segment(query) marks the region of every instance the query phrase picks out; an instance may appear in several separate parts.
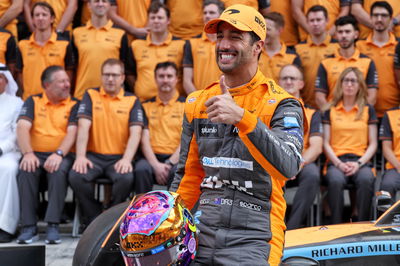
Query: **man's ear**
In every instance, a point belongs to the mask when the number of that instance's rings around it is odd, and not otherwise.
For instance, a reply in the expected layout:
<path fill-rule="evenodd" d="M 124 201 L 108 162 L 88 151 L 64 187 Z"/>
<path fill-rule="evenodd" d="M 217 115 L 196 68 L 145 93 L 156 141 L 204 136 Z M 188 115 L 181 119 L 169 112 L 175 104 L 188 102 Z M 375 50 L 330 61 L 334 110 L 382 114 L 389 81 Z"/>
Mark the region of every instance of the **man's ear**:
<path fill-rule="evenodd" d="M 254 46 L 255 44 L 254 51 L 257 56 L 260 52 L 261 53 L 262 50 L 264 46 L 264 40 L 260 40 L 254 43 Z"/>

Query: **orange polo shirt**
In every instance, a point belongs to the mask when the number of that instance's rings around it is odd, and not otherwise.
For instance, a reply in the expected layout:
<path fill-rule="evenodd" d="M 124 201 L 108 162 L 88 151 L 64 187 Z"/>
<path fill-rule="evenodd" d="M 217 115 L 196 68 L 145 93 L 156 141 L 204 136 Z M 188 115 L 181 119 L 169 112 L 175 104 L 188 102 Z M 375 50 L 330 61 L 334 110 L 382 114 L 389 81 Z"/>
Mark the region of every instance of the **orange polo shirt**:
<path fill-rule="evenodd" d="M 67 127 L 71 125 L 77 125 L 77 116 L 76 118 L 79 102 L 75 99 L 70 97 L 58 104 L 52 104 L 47 98 L 46 93 L 31 96 L 26 100 L 21 110 L 18 120 L 22 119 L 27 120 L 33 124 L 30 131 L 30 141 L 33 151 L 38 152 L 53 152 L 57 150 L 62 142 L 67 132 Z"/>
<path fill-rule="evenodd" d="M 357 42 L 357 47 L 360 51 L 362 53 L 370 57 L 375 63 L 377 71 L 379 77 L 379 81 L 378 85 L 380 89 L 378 91 L 377 100 L 375 107 L 378 117 L 382 117 L 385 111 L 399 105 L 400 103 L 400 92 L 396 80 L 394 72 L 394 63 L 395 49 L 398 42 L 393 34 L 390 34 L 390 38 L 388 42 L 383 46 L 379 47 L 374 44 L 372 40 L 372 34 L 370 34 L 366 40 Z"/>
<path fill-rule="evenodd" d="M 182 127 L 182 123 L 184 111 L 185 99 L 184 97 L 180 97 L 177 92 L 174 97 L 166 105 L 161 101 L 158 96 L 151 99 L 143 103 L 143 108 L 145 112 L 145 119 L 147 119 L 151 146 L 155 154 L 173 154 L 179 146 Z"/>
<path fill-rule="evenodd" d="M 270 11 L 273 12 L 277 12 L 283 15 L 285 23 L 284 28 L 280 36 L 282 41 L 288 46 L 292 46 L 296 45 L 299 41 L 299 36 L 297 24 L 292 15 L 291 8 L 291 0 L 284 0 L 278 1 L 274 0 L 276 1 L 271 1 Z"/>
<path fill-rule="evenodd" d="M 365 153 L 369 143 L 368 134 L 369 136 L 368 126 L 371 124 L 377 124 L 378 122 L 373 106 L 367 105 L 364 107 L 361 119 L 355 121 L 359 107 L 356 105 L 349 111 L 345 110 L 341 101 L 337 106 L 331 108 L 324 113 L 322 123 L 330 125 L 330 144 L 336 156 L 340 156 L 346 154 L 353 154 L 361 156 Z"/>
<path fill-rule="evenodd" d="M 6 12 L 11 5 L 12 4 L 12 0 L 0 0 L 0 18 Z M 14 19 L 4 27 L 8 30 L 13 34 L 13 36 L 17 37 L 18 36 L 17 29 L 17 19 Z"/>
<path fill-rule="evenodd" d="M 381 124 L 379 132 L 379 139 L 383 141 L 392 141 L 392 148 L 397 160 L 400 160 L 400 107 L 396 107 L 389 110 L 384 114 Z M 390 169 L 395 168 L 390 162 L 386 162 L 386 169 Z"/>
<path fill-rule="evenodd" d="M 312 41 L 311 36 L 307 36 L 306 41 L 301 42 L 295 46 L 297 54 L 299 55 L 303 68 L 305 85 L 301 92 L 302 98 L 306 104 L 316 107 L 315 100 L 314 86 L 316 77 L 317 75 L 318 67 L 322 60 L 330 56 L 334 55 L 336 51 L 339 47 L 337 43 L 332 42 L 331 36 L 327 34 L 326 38 L 321 44 L 317 45 Z"/>
<path fill-rule="evenodd" d="M 304 14 L 307 14 L 307 12 L 311 7 L 315 5 L 319 5 L 323 6 L 327 9 L 328 13 L 328 20 L 327 29 L 331 28 L 335 21 L 337 19 L 340 12 L 340 8 L 343 6 L 350 6 L 351 4 L 349 0 L 304 0 L 304 4 L 303 8 Z M 300 41 L 301 40 L 305 40 L 307 37 L 307 33 L 299 26 Z"/>
<path fill-rule="evenodd" d="M 272 57 L 269 57 L 264 48 L 262 51 L 261 56 L 259 60 L 259 68 L 264 75 L 265 76 L 272 79 L 277 83 L 279 79 L 279 73 L 282 67 L 288 64 L 294 64 L 301 67 L 301 61 L 295 50 L 287 47 L 284 43 L 281 43 L 282 46 L 279 52 Z"/>
<path fill-rule="evenodd" d="M 370 10 L 373 3 L 377 1 L 378 0 L 352 0 L 353 4 L 357 3 L 361 4 L 368 15 L 370 14 Z M 385 0 L 386 2 L 390 4 L 393 10 L 393 17 L 395 17 L 400 14 L 400 1 L 398 0 Z M 360 34 L 359 39 L 366 39 L 368 36 L 372 31 L 371 29 L 367 27 L 360 23 L 359 22 Z M 394 28 L 395 35 L 400 38 L 400 25 L 399 25 Z"/>
<path fill-rule="evenodd" d="M 221 75 L 221 71 L 220 71 L 216 62 L 215 49 L 215 42 L 211 41 L 206 37 L 208 36 L 204 33 L 199 37 L 190 39 L 186 41 L 184 48 L 183 67 L 193 68 L 193 83 L 197 90 L 204 89 L 214 82 L 218 80 Z"/>
<path fill-rule="evenodd" d="M 203 29 L 203 5 L 202 7 L 203 1 L 195 0 L 167 0 L 167 6 L 170 11 L 170 21 L 169 30 L 173 35 L 184 39 L 188 39 L 192 37 L 196 36 L 202 33 Z"/>
<path fill-rule="evenodd" d="M 23 84 L 24 90 L 23 95 L 23 99 L 35 94 L 41 93 L 43 90 L 40 79 L 42 73 L 48 66 L 55 65 L 59 65 L 64 67 L 67 69 L 73 69 L 75 63 L 71 43 L 63 37 L 53 32 L 49 40 L 42 46 L 38 45 L 35 41 L 33 33 L 29 39 L 19 41 L 19 48 L 17 52 L 17 63 L 16 65 L 17 71 L 22 72 L 23 76 Z"/>
<path fill-rule="evenodd" d="M 93 88 L 101 86 L 101 64 L 107 59 L 112 58 L 121 59 L 124 63 L 129 53 L 128 43 L 126 35 L 124 31 L 113 26 L 113 24 L 110 19 L 106 25 L 98 29 L 93 26 L 90 20 L 85 26 L 79 27 L 74 29 L 72 42 L 74 47 L 75 56 L 78 60 L 78 67 L 76 77 L 75 91 L 74 96 L 79 99 L 81 99 L 88 88 Z"/>
<path fill-rule="evenodd" d="M 55 29 L 60 22 L 65 11 L 68 5 L 68 0 L 31 0 L 31 7 L 34 3 L 42 1 L 46 2 L 50 4 L 54 10 L 55 14 L 55 20 L 53 26 Z M 72 24 L 69 24 L 67 28 L 65 29 L 71 31 L 72 29 Z"/>
<path fill-rule="evenodd" d="M 133 41 L 131 45 L 131 50 L 133 54 L 129 59 L 129 69 L 136 73 L 136 79 L 134 91 L 136 96 L 138 96 L 141 101 L 147 100 L 157 95 L 157 87 L 154 76 L 154 70 L 156 65 L 161 62 L 170 61 L 175 63 L 179 70 L 177 89 L 183 96 L 182 77 L 181 69 L 183 54 L 183 49 L 185 41 L 175 37 L 174 38 L 170 32 L 167 38 L 162 44 L 158 45 L 153 44 L 151 40 L 150 34 L 144 39 L 138 39 Z"/>
<path fill-rule="evenodd" d="M 15 63 L 16 61 L 16 55 L 17 47 L 16 43 L 15 38 L 9 31 L 2 28 L 0 28 L 0 63 L 6 64 Z"/>
<path fill-rule="evenodd" d="M 144 117 L 142 107 L 136 96 L 121 89 L 116 97 L 111 97 L 105 92 L 103 88 L 93 88 L 87 90 L 79 107 L 78 114 L 78 119 L 84 118 L 92 121 L 87 150 L 88 151 L 105 155 L 120 155 L 124 154 L 130 134 L 130 127 L 134 125 L 144 126 Z"/>
<path fill-rule="evenodd" d="M 339 53 L 339 48 L 335 53 L 334 57 L 327 58 L 321 61 L 318 71 L 317 76 L 315 83 L 315 91 L 321 92 L 326 94 L 328 100 L 332 99 L 333 95 L 333 91 L 337 81 L 342 71 L 349 67 L 356 67 L 362 72 L 366 82 L 368 89 L 378 89 L 378 77 L 375 65 L 372 59 L 365 55 L 361 54 L 359 50 L 355 48 L 355 52 L 352 57 L 348 58 L 342 57 Z"/>
<path fill-rule="evenodd" d="M 238 4 L 242 4 L 253 7 L 254 8 L 257 10 L 261 9 L 268 8 L 270 5 L 268 0 L 221 0 L 221 2 L 223 2 L 226 8 L 232 5 Z M 274 2 L 273 0 L 272 2 Z"/>

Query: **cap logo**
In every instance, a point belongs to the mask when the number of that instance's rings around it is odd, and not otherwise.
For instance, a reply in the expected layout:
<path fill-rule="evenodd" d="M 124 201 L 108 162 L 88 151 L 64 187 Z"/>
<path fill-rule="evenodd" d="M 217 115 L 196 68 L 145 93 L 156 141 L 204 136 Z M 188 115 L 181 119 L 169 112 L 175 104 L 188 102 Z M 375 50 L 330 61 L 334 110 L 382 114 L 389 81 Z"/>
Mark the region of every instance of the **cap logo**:
<path fill-rule="evenodd" d="M 260 20 L 258 17 L 255 17 L 255 22 L 259 24 L 262 28 L 265 28 L 265 22 Z"/>
<path fill-rule="evenodd" d="M 223 13 L 228 13 L 229 15 L 237 13 L 240 13 L 240 10 L 234 9 L 229 9 L 227 10 Z"/>

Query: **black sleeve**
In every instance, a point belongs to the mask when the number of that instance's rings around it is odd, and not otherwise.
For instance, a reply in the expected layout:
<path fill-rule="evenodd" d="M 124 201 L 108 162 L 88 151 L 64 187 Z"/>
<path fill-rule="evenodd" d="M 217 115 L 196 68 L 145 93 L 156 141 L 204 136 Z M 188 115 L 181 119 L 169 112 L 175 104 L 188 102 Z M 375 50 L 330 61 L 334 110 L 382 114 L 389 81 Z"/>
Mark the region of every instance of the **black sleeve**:
<path fill-rule="evenodd" d="M 16 61 L 16 55 L 17 47 L 15 39 L 11 34 L 7 41 L 7 45 L 5 57 L 6 61 L 6 64 L 15 63 Z"/>
<path fill-rule="evenodd" d="M 75 39 L 73 34 L 72 33 L 72 37 L 71 44 L 72 50 L 74 57 L 76 60 L 76 62 L 79 62 L 79 52 L 75 44 Z"/>
<path fill-rule="evenodd" d="M 315 111 L 311 119 L 310 126 L 310 136 L 315 135 L 322 135 L 322 119 L 321 114 L 319 111 Z"/>
<path fill-rule="evenodd" d="M 130 113 L 129 124 L 131 126 L 136 125 L 140 125 L 144 127 L 147 127 L 147 124 L 145 124 L 144 113 L 142 106 L 138 98 L 136 100 L 132 108 Z"/>
<path fill-rule="evenodd" d="M 21 52 L 19 48 L 17 46 L 16 57 L 16 67 L 17 71 L 22 72 L 23 66 L 23 60 Z"/>
<path fill-rule="evenodd" d="M 330 117 L 330 110 L 328 110 L 324 112 L 322 116 L 322 123 L 325 124 L 331 124 Z"/>
<path fill-rule="evenodd" d="M 136 64 L 133 52 L 133 47 L 130 47 L 128 51 L 128 55 L 126 61 L 127 70 L 126 71 L 127 73 L 134 74 L 136 77 L 137 75 Z"/>
<path fill-rule="evenodd" d="M 193 58 L 191 45 L 190 40 L 186 40 L 184 47 L 183 63 L 182 66 L 185 67 L 193 67 Z"/>
<path fill-rule="evenodd" d="M 31 122 L 34 120 L 34 101 L 32 97 L 33 96 L 31 96 L 27 98 L 22 107 L 19 115 L 18 120 L 23 119 L 27 120 Z"/>
<path fill-rule="evenodd" d="M 368 104 L 367 107 L 368 105 L 368 116 L 369 114 L 368 124 L 378 124 L 378 121 L 374 107 Z"/>
<path fill-rule="evenodd" d="M 321 62 L 318 69 L 317 76 L 315 82 L 315 91 L 322 92 L 326 94 L 330 93 L 329 92 L 329 88 L 327 80 L 327 73 L 325 68 Z"/>
<path fill-rule="evenodd" d="M 66 52 L 64 60 L 66 70 L 70 70 L 74 69 L 75 65 L 75 56 L 74 54 L 72 45 L 70 41 L 69 41 L 67 46 L 66 48 Z"/>
<path fill-rule="evenodd" d="M 126 34 L 124 34 L 121 39 L 120 50 L 120 60 L 124 63 L 125 69 L 126 74 L 132 74 L 132 72 L 130 68 L 128 66 L 127 62 L 129 54 L 129 51 L 130 49 L 128 45 L 128 39 Z"/>
<path fill-rule="evenodd" d="M 68 123 L 70 125 L 77 125 L 78 120 L 77 115 L 78 110 L 79 106 L 79 102 L 77 99 L 75 104 L 71 109 L 71 110 Z"/>
<path fill-rule="evenodd" d="M 376 68 L 375 63 L 371 60 L 368 70 L 367 76 L 366 78 L 366 82 L 367 86 L 369 89 L 372 88 L 377 89 L 378 87 L 378 74 Z"/>
<path fill-rule="evenodd" d="M 388 114 L 386 111 L 382 119 L 379 131 L 379 139 L 382 140 L 392 140 L 393 138 L 392 131 Z"/>
<path fill-rule="evenodd" d="M 302 67 L 302 63 L 300 58 L 296 53 L 296 56 L 293 62 L 293 64 L 297 66 L 301 69 Z"/>
<path fill-rule="evenodd" d="M 86 91 L 81 102 L 80 101 L 79 107 L 77 113 L 77 118 L 86 118 L 90 120 L 92 120 L 92 101 L 88 91 Z"/>

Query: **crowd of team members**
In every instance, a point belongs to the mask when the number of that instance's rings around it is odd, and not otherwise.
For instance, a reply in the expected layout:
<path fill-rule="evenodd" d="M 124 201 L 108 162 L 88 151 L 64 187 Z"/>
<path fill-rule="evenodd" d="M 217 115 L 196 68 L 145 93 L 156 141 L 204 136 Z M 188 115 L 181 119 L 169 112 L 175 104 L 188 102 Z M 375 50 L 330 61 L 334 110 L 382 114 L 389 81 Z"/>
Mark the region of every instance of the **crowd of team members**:
<path fill-rule="evenodd" d="M 3 186 L 1 195 L 0 241 L 9 241 L 20 223 L 19 243 L 30 243 L 37 239 L 37 198 L 40 178 L 45 172 L 48 180 L 49 202 L 44 219 L 48 224 L 46 243 L 60 243 L 58 229 L 68 182 L 74 190 L 81 206 L 83 223 L 87 225 L 101 212 L 101 206 L 94 198 L 93 180 L 104 175 L 113 180 L 111 205 L 125 200 L 131 192 L 142 193 L 149 191 L 155 182 L 164 185 L 170 184 L 178 161 L 180 132 L 184 106 L 184 97 L 196 90 L 203 89 L 217 80 L 221 74 L 216 64 L 215 45 L 218 35 L 202 33 L 204 23 L 219 16 L 226 6 L 239 2 L 255 7 L 264 15 L 267 28 L 267 37 L 259 61 L 260 70 L 305 104 L 310 131 L 304 138 L 304 168 L 288 185 L 299 185 L 287 224 L 288 229 L 301 227 L 319 189 L 321 181 L 317 160 L 324 149 L 327 160 L 323 172 L 328 192 L 328 200 L 333 224 L 341 222 L 343 211 L 343 190 L 347 182 L 355 183 L 356 196 L 354 213 L 362 220 L 369 219 L 375 177 L 370 163 L 378 147 L 378 130 L 387 164 L 381 187 L 394 195 L 400 188 L 400 130 L 398 126 L 400 95 L 400 47 L 395 36 L 400 36 L 400 3 L 396 0 L 385 1 L 361 0 L 270 0 L 246 1 L 224 0 L 189 1 L 185 0 L 151 1 L 89 0 L 79 2 L 79 13 L 77 0 L 30 1 L 10 0 L 0 7 L 0 62 L 7 66 L 0 69 L 0 108 L 3 112 L 0 136 L 0 166 Z M 17 31 L 15 17 L 23 10 L 25 23 L 33 34 L 16 42 Z M 83 26 L 72 28 L 73 15 Z"/>

